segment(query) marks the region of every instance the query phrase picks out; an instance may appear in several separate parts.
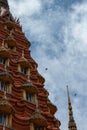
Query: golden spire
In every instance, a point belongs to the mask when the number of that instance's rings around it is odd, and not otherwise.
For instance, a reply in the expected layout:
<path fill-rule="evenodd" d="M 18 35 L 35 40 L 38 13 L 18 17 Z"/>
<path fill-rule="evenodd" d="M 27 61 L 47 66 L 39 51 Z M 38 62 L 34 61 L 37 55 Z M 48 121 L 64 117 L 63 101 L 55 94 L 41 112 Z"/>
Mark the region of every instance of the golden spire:
<path fill-rule="evenodd" d="M 68 86 L 67 85 L 67 90 L 68 102 L 69 115 L 69 119 L 68 128 L 70 130 L 77 130 L 77 128 L 76 124 L 74 120 L 72 108 L 70 97 L 69 92 Z"/>

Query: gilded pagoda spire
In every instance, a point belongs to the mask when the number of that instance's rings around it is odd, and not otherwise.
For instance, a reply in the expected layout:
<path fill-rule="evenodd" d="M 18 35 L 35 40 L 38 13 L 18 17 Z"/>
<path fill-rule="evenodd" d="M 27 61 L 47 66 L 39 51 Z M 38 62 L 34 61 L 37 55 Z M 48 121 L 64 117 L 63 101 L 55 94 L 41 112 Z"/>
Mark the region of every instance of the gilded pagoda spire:
<path fill-rule="evenodd" d="M 70 130 L 77 130 L 77 128 L 73 115 L 72 107 L 70 98 L 68 86 L 67 85 L 67 90 L 68 102 L 69 115 L 69 119 L 68 128 Z"/>

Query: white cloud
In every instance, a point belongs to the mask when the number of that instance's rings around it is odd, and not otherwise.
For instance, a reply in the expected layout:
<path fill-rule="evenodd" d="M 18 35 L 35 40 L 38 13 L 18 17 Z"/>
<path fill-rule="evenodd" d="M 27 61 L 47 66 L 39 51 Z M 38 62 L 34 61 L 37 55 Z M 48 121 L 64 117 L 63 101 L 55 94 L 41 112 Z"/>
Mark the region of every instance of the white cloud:
<path fill-rule="evenodd" d="M 59 7 L 55 9 L 50 8 L 50 5 L 52 5 L 54 1 L 52 0 L 50 1 L 44 0 L 44 2 L 40 0 L 26 0 L 22 3 L 21 1 L 17 2 L 13 0 L 9 0 L 11 7 L 12 13 L 13 11 L 15 15 L 20 17 L 24 27 L 24 31 L 25 31 L 27 36 L 31 39 L 32 43 L 32 45 L 35 44 L 33 49 L 31 53 L 38 63 L 39 65 L 39 70 L 41 73 L 46 79 L 46 86 L 45 86 L 49 91 L 51 100 L 57 105 L 59 109 L 57 115 L 61 121 L 62 123 L 61 129 L 64 130 L 64 129 L 68 129 L 67 127 L 68 121 L 67 102 L 66 87 L 67 83 L 70 87 L 72 101 L 74 114 L 78 129 L 81 130 L 86 130 L 87 126 L 81 124 L 86 124 L 87 120 L 86 119 L 87 115 L 86 113 L 87 103 L 85 103 L 85 101 L 87 97 L 87 65 L 87 15 L 87 3 L 78 3 L 72 6 L 71 8 L 72 9 L 67 12 L 62 8 L 57 5 Z M 44 9 L 47 5 L 47 3 L 49 8 L 48 9 Z M 74 93 L 77 93 L 77 96 L 74 96 Z M 45 69 L 47 66 L 48 70 L 46 71 Z M 83 113 L 84 115 L 82 119 L 82 117 Z M 26 23 L 27 20 L 27 25 Z"/>
<path fill-rule="evenodd" d="M 33 1 L 23 0 L 21 3 L 21 0 L 17 1 L 11 0 L 9 0 L 9 4 L 10 3 L 13 14 L 19 17 L 24 16 L 22 15 L 30 16 L 39 12 L 40 12 L 41 7 L 41 3 L 40 0 L 31 0 Z"/>

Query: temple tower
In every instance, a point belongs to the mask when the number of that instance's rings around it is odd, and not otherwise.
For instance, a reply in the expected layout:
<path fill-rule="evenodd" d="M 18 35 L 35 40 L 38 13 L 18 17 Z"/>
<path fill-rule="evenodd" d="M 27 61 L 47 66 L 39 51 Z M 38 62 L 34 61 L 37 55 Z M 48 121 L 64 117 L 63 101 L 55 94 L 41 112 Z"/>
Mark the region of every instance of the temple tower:
<path fill-rule="evenodd" d="M 77 128 L 73 115 L 72 107 L 70 98 L 68 86 L 67 85 L 67 90 L 68 100 L 68 104 L 69 114 L 69 118 L 68 129 L 71 130 L 77 130 Z"/>
<path fill-rule="evenodd" d="M 51 102 L 48 97 L 49 95 L 48 91 L 45 89 L 44 85 L 45 79 L 39 73 L 37 69 L 38 65 L 35 61 L 31 56 L 30 51 L 30 47 L 31 43 L 27 39 L 25 35 L 22 31 L 22 27 L 20 26 L 19 19 L 14 19 L 9 9 L 8 1 L 6 0 L 0 0 L 0 130 L 51 130 L 59 130 L 60 122 L 58 119 L 56 119 L 54 115 L 57 110 L 57 107 L 52 103 Z"/>

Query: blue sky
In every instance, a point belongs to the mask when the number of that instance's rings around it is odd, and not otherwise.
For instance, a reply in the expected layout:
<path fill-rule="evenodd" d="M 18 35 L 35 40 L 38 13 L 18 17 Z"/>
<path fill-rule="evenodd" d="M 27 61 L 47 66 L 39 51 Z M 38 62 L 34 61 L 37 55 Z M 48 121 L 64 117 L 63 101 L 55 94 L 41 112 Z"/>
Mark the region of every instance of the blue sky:
<path fill-rule="evenodd" d="M 26 36 L 31 42 L 31 54 L 32 56 L 38 64 L 39 65 L 38 69 L 40 73 L 44 76 L 46 80 L 45 84 L 45 88 L 49 91 L 50 95 L 49 97 L 53 103 L 57 105 L 58 109 L 58 112 L 56 113 L 56 117 L 60 120 L 62 124 L 61 126 L 61 130 L 68 130 L 68 117 L 67 100 L 66 85 L 68 85 L 70 90 L 71 98 L 73 109 L 75 121 L 76 121 L 78 130 L 87 130 L 87 124 L 86 126 L 87 120 L 87 100 L 86 102 L 87 94 L 87 1 L 85 0 L 30 0 L 8 0 L 10 5 L 10 9 L 13 15 L 20 18 L 21 23 Z M 45 68 L 49 68 L 46 72 Z M 74 96 L 76 92 L 77 96 Z"/>

